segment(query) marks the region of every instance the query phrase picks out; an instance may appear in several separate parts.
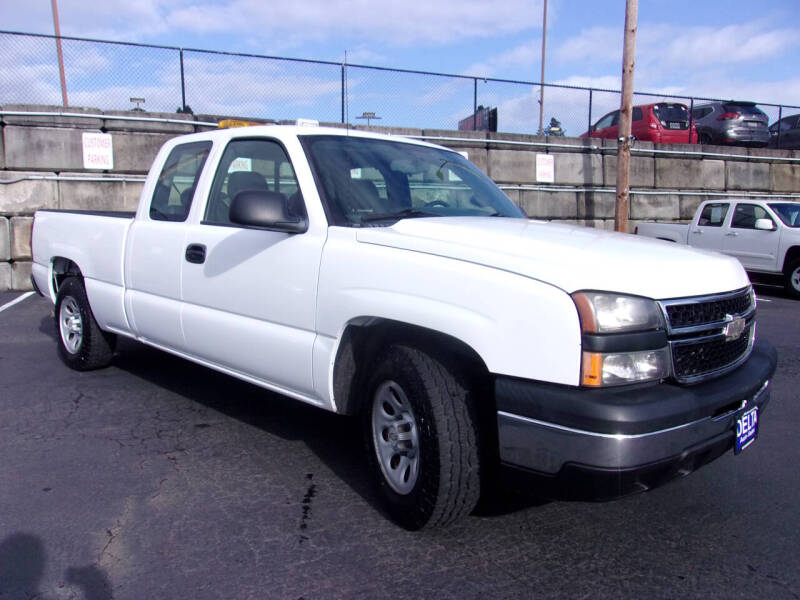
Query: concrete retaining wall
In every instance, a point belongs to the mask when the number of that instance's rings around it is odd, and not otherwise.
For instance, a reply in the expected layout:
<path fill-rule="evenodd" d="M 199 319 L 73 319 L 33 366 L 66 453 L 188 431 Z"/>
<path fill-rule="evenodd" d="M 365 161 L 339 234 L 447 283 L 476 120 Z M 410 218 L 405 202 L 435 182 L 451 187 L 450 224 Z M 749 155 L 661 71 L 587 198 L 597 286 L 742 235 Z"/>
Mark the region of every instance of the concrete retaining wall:
<path fill-rule="evenodd" d="M 0 107 L 0 241 L 0 290 L 29 288 L 30 267 L 30 227 L 34 211 L 40 208 L 103 210 L 135 210 L 144 177 L 160 146 L 173 136 L 208 129 L 223 117 L 106 111 L 95 108 L 7 105 Z M 508 195 L 532 217 L 613 230 L 617 158 L 615 141 L 544 137 L 514 134 L 358 126 L 362 129 L 417 137 L 428 136 L 432 141 L 469 154 L 469 159 L 501 185 Z M 644 220 L 687 221 L 701 201 L 719 195 L 800 194 L 800 152 L 706 146 L 658 145 L 637 141 L 631 163 L 631 227 Z M 113 169 L 105 171 L 84 169 L 82 134 L 86 132 L 110 133 L 113 141 Z M 553 156 L 555 181 L 547 184 L 537 180 L 536 154 Z M 59 116 L 16 114 L 10 112 L 63 113 Z M 130 117 L 173 121 L 134 121 Z"/>

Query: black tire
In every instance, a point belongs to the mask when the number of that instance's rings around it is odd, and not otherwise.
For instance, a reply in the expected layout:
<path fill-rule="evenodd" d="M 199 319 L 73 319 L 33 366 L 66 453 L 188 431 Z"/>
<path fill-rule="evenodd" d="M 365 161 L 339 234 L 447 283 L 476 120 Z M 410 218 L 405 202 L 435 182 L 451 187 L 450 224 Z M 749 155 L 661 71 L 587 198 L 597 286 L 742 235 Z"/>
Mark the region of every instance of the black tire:
<path fill-rule="evenodd" d="M 372 469 L 389 514 L 396 523 L 410 530 L 447 525 L 471 513 L 479 500 L 481 481 L 475 412 L 467 387 L 457 373 L 425 352 L 410 346 L 392 345 L 380 356 L 368 381 L 363 416 L 365 442 Z M 392 407 L 402 406 L 409 410 L 402 415 Z"/>
<path fill-rule="evenodd" d="M 58 292 L 55 307 L 55 325 L 58 344 L 58 353 L 63 362 L 72 369 L 83 371 L 105 367 L 111 362 L 116 341 L 116 336 L 101 330 L 97 324 L 90 307 L 82 281 L 76 277 L 70 277 L 62 282 Z"/>
<path fill-rule="evenodd" d="M 794 259 L 787 264 L 784 273 L 784 286 L 787 293 L 795 299 L 800 299 L 800 259 Z"/>
<path fill-rule="evenodd" d="M 698 143 L 701 144 L 712 144 L 713 140 L 710 134 L 703 132 L 705 133 L 700 133 L 699 136 Z"/>

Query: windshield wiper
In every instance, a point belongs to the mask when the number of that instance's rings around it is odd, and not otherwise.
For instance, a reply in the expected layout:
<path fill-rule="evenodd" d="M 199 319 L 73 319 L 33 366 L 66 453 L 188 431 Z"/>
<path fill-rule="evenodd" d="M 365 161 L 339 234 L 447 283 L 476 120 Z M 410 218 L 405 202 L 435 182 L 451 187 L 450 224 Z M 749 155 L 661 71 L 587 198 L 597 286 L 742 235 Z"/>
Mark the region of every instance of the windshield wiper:
<path fill-rule="evenodd" d="M 387 220 L 398 220 L 408 218 L 435 217 L 443 216 L 440 213 L 411 208 L 407 208 L 396 212 L 386 213 L 379 213 L 366 215 L 361 218 L 361 222 L 369 222 Z"/>

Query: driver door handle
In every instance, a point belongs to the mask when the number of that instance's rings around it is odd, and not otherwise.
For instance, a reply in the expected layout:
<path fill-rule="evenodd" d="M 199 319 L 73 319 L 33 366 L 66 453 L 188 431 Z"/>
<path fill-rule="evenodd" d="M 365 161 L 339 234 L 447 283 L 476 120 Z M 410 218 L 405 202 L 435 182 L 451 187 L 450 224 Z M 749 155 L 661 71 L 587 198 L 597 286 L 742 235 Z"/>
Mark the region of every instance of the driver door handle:
<path fill-rule="evenodd" d="M 185 255 L 185 260 L 190 263 L 197 264 L 204 264 L 206 257 L 206 246 L 201 244 L 191 244 L 186 248 Z"/>
<path fill-rule="evenodd" d="M 737 237 L 739 234 L 736 232 L 729 232 L 724 235 L 732 237 Z"/>

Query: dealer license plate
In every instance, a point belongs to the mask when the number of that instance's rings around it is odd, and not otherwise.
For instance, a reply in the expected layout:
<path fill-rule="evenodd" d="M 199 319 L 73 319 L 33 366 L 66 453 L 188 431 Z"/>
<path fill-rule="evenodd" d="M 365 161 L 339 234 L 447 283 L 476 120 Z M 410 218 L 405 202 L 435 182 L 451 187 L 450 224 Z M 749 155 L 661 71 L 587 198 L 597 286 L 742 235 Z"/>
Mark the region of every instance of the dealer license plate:
<path fill-rule="evenodd" d="M 738 454 L 750 445 L 756 440 L 758 431 L 758 407 L 754 407 L 741 415 L 736 422 L 736 431 L 735 454 Z"/>

